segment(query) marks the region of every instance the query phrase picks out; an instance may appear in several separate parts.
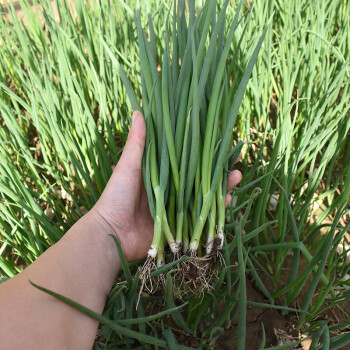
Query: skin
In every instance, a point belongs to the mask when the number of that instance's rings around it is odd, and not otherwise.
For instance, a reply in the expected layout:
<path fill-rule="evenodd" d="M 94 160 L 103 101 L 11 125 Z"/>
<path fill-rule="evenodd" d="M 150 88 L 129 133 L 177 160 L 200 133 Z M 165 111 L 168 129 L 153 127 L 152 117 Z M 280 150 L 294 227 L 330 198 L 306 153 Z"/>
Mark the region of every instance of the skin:
<path fill-rule="evenodd" d="M 98 325 L 96 321 L 30 285 L 30 281 L 64 295 L 101 314 L 108 295 L 121 265 L 119 256 L 113 240 L 108 234 L 114 234 L 121 243 L 125 256 L 129 262 L 146 257 L 153 235 L 153 221 L 149 211 L 147 198 L 142 179 L 141 168 L 146 132 L 144 120 L 140 112 L 134 112 L 130 132 L 122 155 L 104 191 L 96 205 L 67 232 L 61 240 L 50 248 L 20 274 L 0 285 L 0 330 L 1 348 L 9 350 L 26 349 L 49 349 L 91 349 L 94 341 Z M 240 182 L 242 176 L 239 171 L 235 170 L 228 175 L 228 191 Z M 225 200 L 230 203 L 230 194 Z"/>

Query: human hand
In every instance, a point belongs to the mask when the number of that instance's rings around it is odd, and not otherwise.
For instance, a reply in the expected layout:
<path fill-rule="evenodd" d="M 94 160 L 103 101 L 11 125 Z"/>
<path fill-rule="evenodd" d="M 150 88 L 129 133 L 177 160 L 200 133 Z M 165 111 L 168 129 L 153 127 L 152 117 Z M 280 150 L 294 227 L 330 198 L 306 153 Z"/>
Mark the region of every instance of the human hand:
<path fill-rule="evenodd" d="M 145 142 L 146 132 L 146 127 L 142 114 L 138 111 L 134 111 L 132 118 L 132 125 L 129 132 L 127 141 L 120 159 L 116 166 L 108 183 L 100 198 L 92 210 L 107 224 L 106 229 L 117 237 L 122 247 L 127 260 L 134 261 L 145 257 L 152 241 L 153 235 L 153 220 L 150 213 L 147 196 L 142 178 L 142 159 Z"/>
<path fill-rule="evenodd" d="M 150 213 L 147 196 L 142 178 L 142 158 L 145 142 L 146 132 L 146 128 L 144 120 L 140 112 L 134 111 L 132 118 L 132 125 L 121 157 L 106 187 L 99 200 L 91 211 L 93 215 L 97 215 L 99 220 L 102 219 L 105 233 L 111 233 L 115 234 L 121 244 L 124 253 L 128 262 L 145 258 L 152 241 L 153 235 L 153 220 Z M 242 177 L 241 171 L 233 170 L 228 174 L 227 191 L 238 185 Z M 226 206 L 231 202 L 231 195 L 227 193 L 225 202 Z"/>

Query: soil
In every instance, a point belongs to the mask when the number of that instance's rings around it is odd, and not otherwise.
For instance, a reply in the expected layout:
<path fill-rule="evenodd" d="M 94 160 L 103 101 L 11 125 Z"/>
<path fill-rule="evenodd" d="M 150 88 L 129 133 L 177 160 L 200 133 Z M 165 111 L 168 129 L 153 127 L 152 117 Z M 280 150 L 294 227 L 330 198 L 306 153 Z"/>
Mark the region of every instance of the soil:
<path fill-rule="evenodd" d="M 257 350 L 261 344 L 263 339 L 263 328 L 265 332 L 265 341 L 264 348 L 286 344 L 298 341 L 310 335 L 307 331 L 309 324 L 307 323 L 304 328 L 299 331 L 295 328 L 299 321 L 297 313 L 289 312 L 283 315 L 280 310 L 268 308 L 247 306 L 246 333 L 246 341 L 245 348 L 251 350 Z M 233 350 L 237 349 L 237 340 L 238 336 L 237 331 L 238 320 L 236 317 L 229 327 L 225 329 L 225 332 L 211 342 L 212 349 L 225 350 Z M 319 320 L 329 320 L 329 327 L 337 326 L 348 321 L 347 314 L 350 314 L 350 303 L 345 302 L 329 309 L 316 317 L 312 322 Z M 163 322 L 164 326 L 171 329 L 179 344 L 194 348 L 200 345 L 200 338 L 193 337 L 185 332 L 176 325 L 170 317 L 164 317 Z M 254 283 L 254 281 L 247 279 L 246 285 L 248 301 L 265 304 L 269 303 Z M 164 310 L 164 305 L 162 301 L 158 300 L 159 301 L 149 302 L 145 304 L 146 314 L 153 314 Z M 279 289 L 288 284 L 290 268 L 288 268 L 292 262 L 292 256 L 286 258 L 286 267 L 281 275 L 279 282 Z M 288 305 L 292 308 L 298 309 L 302 302 L 309 287 L 310 281 L 307 281 L 293 305 Z M 308 339 L 297 345 L 290 347 L 285 346 L 285 349 L 300 349 L 309 350 L 312 339 Z M 271 281 L 263 276 L 260 276 L 265 286 L 272 292 L 272 286 Z M 300 260 L 300 271 L 304 270 L 307 265 L 307 261 L 302 258 Z M 225 309 L 226 305 L 223 301 L 216 310 L 218 315 Z M 345 333 L 350 331 L 350 327 L 342 331 L 331 332 L 331 336 L 338 334 Z M 198 329 L 199 334 L 206 329 L 209 325 L 201 324 Z M 275 305 L 282 305 L 283 300 L 275 300 Z M 350 349 L 350 345 L 341 349 Z M 157 328 L 160 327 L 159 323 L 158 325 L 153 325 Z"/>
<path fill-rule="evenodd" d="M 246 349 L 254 350 L 259 348 L 263 338 L 263 334 L 262 323 L 264 326 L 266 339 L 265 342 L 265 347 L 275 346 L 278 345 L 281 335 L 286 334 L 292 342 L 299 339 L 299 335 L 293 326 L 292 322 L 283 317 L 278 310 L 248 306 L 247 310 L 246 335 Z M 217 341 L 215 343 L 216 349 L 225 350 L 235 350 L 238 336 L 237 331 L 237 326 L 238 320 L 235 319 L 229 329 L 226 330 L 225 333 L 218 337 Z M 266 301 L 258 290 L 254 286 L 252 281 L 247 280 L 247 300 L 263 303 L 266 303 Z"/>

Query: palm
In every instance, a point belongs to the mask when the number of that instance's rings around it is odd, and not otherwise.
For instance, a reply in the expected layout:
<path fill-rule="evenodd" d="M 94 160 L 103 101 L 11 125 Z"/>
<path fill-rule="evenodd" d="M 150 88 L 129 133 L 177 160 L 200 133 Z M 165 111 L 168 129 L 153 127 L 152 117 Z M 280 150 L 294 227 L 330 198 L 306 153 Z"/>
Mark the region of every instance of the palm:
<path fill-rule="evenodd" d="M 124 253 L 128 261 L 134 261 L 145 257 L 152 240 L 153 232 L 153 220 L 150 213 L 148 205 L 147 197 L 142 180 L 141 171 L 130 170 L 124 162 L 120 161 L 107 185 L 107 186 L 95 208 L 103 218 L 109 225 L 119 240 L 123 248 Z"/>
<path fill-rule="evenodd" d="M 144 120 L 141 114 L 135 113 L 137 119 L 133 118 L 133 125 L 129 133 L 128 139 L 121 157 L 100 199 L 94 208 L 99 214 L 108 224 L 110 228 L 119 240 L 122 246 L 125 255 L 128 261 L 134 261 L 145 257 L 152 240 L 153 234 L 153 220 L 150 213 L 148 203 L 146 192 L 143 184 L 141 168 L 146 131 Z"/>

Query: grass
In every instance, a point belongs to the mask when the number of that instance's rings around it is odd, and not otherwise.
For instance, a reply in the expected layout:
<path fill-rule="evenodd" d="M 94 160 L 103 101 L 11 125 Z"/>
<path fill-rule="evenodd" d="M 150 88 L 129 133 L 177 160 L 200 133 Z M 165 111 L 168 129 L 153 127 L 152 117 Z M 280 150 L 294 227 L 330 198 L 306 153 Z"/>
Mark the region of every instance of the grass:
<path fill-rule="evenodd" d="M 228 96 L 231 101 L 260 34 L 272 16 L 267 32 L 238 114 L 233 138 L 244 140 L 243 159 L 239 166 L 244 174 L 241 186 L 235 190 L 235 203 L 227 211 L 226 238 L 223 255 L 226 265 L 219 273 L 212 292 L 198 298 L 185 294 L 182 303 L 172 295 L 171 271 L 167 275 L 165 294 L 143 295 L 136 311 L 140 272 L 135 265 L 122 264 L 127 281 L 117 283 L 111 293 L 101 323 L 101 330 L 95 349 L 167 347 L 173 349 L 184 347 L 189 335 L 197 347 L 208 348 L 232 324 L 238 321 L 237 349 L 243 349 L 249 340 L 249 325 L 245 321 L 251 307 L 277 310 L 285 318 L 295 314 L 294 327 L 312 338 L 312 348 L 335 349 L 350 343 L 348 314 L 345 304 L 349 294 L 347 252 L 349 244 L 350 148 L 349 76 L 350 72 L 350 6 L 343 0 L 318 2 L 270 0 L 244 4 L 228 55 L 233 88 Z M 9 278 L 36 259 L 43 251 L 56 242 L 74 222 L 93 206 L 101 193 L 121 152 L 128 130 L 132 103 L 141 99 L 142 81 L 137 42 L 137 28 L 133 17 L 137 7 L 118 0 L 107 2 L 92 1 L 92 7 L 77 1 L 73 15 L 65 2 L 59 4 L 58 25 L 50 1 L 41 1 L 40 15 L 33 15 L 31 6 L 24 0 L 19 2 L 27 21 L 18 20 L 13 6 L 9 3 L 0 23 L 0 240 L 0 274 Z M 165 46 L 165 21 L 172 23 L 171 2 L 142 1 L 141 26 L 152 43 L 151 49 L 155 57 L 161 57 Z M 266 337 L 256 341 L 263 348 L 290 347 L 267 340 L 272 331 L 265 326 Z M 121 74 L 122 67 L 135 93 L 135 101 L 128 99 Z M 249 300 L 249 286 L 252 282 L 265 301 Z M 229 2 L 226 31 L 236 12 L 237 2 Z M 183 15 L 177 18 L 179 27 L 183 26 L 187 15 L 185 1 L 179 1 Z M 338 311 L 341 317 L 327 320 L 327 310 Z M 209 70 L 208 85 L 212 85 L 215 66 L 215 61 Z M 174 265 L 166 264 L 161 271 L 170 271 Z M 179 45 L 179 55 L 183 55 L 185 48 Z M 202 1 L 195 1 L 200 9 Z"/>

